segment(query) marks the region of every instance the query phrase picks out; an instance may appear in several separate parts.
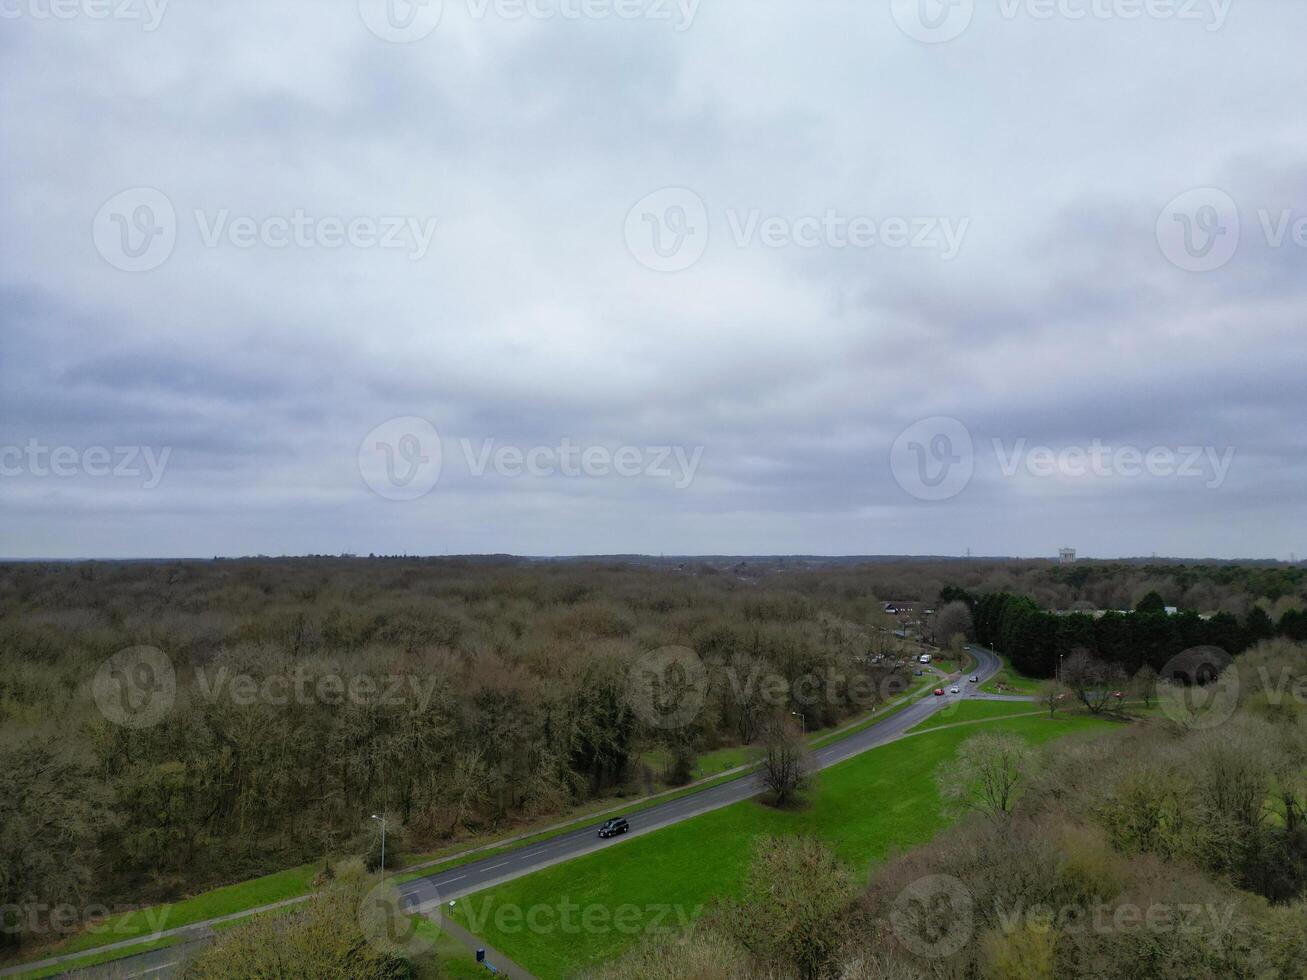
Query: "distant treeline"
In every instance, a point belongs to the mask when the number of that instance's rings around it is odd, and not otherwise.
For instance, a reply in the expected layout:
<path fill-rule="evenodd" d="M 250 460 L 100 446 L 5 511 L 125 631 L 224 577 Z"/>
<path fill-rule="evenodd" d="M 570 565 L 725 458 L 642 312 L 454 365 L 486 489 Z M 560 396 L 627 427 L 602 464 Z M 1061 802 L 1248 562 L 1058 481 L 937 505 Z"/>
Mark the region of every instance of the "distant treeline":
<path fill-rule="evenodd" d="M 941 590 L 939 602 L 963 601 L 970 607 L 977 641 L 1006 655 L 1017 669 L 1031 677 L 1055 677 L 1060 658 L 1082 649 L 1132 674 L 1146 665 L 1157 671 L 1180 652 L 1196 646 L 1215 646 L 1234 656 L 1256 643 L 1279 635 L 1295 641 L 1307 640 L 1307 612 L 1288 608 L 1276 623 L 1262 606 L 1254 606 L 1241 618 L 1227 612 L 1205 617 L 1190 609 L 1168 613 L 1162 595 L 1152 591 L 1143 597 L 1132 612 L 1109 611 L 1096 616 L 1084 612 L 1054 613 L 1043 609 L 1030 597 L 1004 592 L 977 595 L 953 586 Z"/>

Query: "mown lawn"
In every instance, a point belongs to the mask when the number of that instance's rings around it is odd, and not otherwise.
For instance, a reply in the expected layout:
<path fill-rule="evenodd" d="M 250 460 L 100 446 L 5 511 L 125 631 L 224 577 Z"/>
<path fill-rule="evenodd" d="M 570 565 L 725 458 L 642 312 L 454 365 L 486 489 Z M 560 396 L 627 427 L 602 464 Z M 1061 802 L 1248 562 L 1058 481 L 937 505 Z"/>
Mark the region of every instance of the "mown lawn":
<path fill-rule="evenodd" d="M 62 975 L 73 969 L 82 969 L 113 961 L 122 957 L 122 952 L 115 952 L 93 953 L 69 962 L 36 970 L 22 972 L 12 976 L 9 980 L 35 980 Z M 151 941 L 143 942 L 131 948 L 131 953 L 141 953 L 176 945 L 183 941 L 178 936 Z"/>
<path fill-rule="evenodd" d="M 1070 733 L 1098 731 L 1112 723 L 1087 717 L 997 719 L 984 725 L 945 729 L 911 737 L 868 752 L 821 773 L 804 809 L 782 813 L 748 800 L 459 900 L 453 913 L 460 923 L 545 980 L 567 977 L 618 954 L 647 931 L 680 927 L 698 915 L 709 901 L 737 892 L 756 835 L 810 833 L 825 840 L 842 859 L 863 873 L 892 850 L 904 849 L 929 840 L 948 823 L 941 811 L 932 773 L 940 763 L 952 758 L 961 742 L 979 730 L 1014 732 L 1036 743 Z"/>
<path fill-rule="evenodd" d="M 911 733 L 926 731 L 953 724 L 982 721 L 1011 716 L 1025 715 L 1047 710 L 1033 702 L 974 700 L 961 700 L 954 702 L 907 731 Z"/>
<path fill-rule="evenodd" d="M 290 898 L 308 894 L 313 890 L 312 881 L 320 865 L 307 864 L 251 880 L 212 890 L 178 902 L 156 905 L 110 917 L 93 928 L 73 935 L 63 942 L 32 953 L 26 959 L 38 959 L 85 950 L 128 939 L 140 937 Z M 133 947 L 127 953 L 140 952 L 152 947 L 142 945 Z M 120 951 L 105 957 L 106 961 L 126 954 Z"/>
<path fill-rule="evenodd" d="M 1002 657 L 1002 669 L 992 678 L 981 685 L 980 690 L 985 693 L 1004 694 L 1035 695 L 1043 681 L 1039 679 L 1026 676 L 1015 669 L 1007 657 Z"/>

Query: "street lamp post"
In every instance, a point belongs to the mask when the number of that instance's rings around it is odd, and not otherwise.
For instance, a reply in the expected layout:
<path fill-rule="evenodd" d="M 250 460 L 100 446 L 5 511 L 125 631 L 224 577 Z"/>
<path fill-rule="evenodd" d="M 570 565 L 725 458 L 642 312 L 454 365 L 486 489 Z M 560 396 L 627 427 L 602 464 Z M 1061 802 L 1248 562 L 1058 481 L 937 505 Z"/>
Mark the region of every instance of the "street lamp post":
<path fill-rule="evenodd" d="M 801 735 L 806 738 L 806 719 L 803 713 L 792 711 L 791 714 L 800 718 L 801 724 Z"/>
<path fill-rule="evenodd" d="M 386 821 L 383 815 L 372 814 L 372 819 L 380 821 L 381 825 L 381 856 L 380 867 L 383 875 L 385 870 L 385 847 Z"/>

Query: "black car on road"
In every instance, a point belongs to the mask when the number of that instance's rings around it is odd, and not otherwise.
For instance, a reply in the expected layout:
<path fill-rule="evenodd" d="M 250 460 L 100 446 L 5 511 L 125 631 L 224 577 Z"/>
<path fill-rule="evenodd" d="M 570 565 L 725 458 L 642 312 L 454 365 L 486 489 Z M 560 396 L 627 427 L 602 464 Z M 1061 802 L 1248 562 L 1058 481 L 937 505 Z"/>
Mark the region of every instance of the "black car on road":
<path fill-rule="evenodd" d="M 598 836 L 602 838 L 613 837 L 625 833 L 629 831 L 629 824 L 626 818 L 614 818 L 605 822 L 599 829 Z"/>

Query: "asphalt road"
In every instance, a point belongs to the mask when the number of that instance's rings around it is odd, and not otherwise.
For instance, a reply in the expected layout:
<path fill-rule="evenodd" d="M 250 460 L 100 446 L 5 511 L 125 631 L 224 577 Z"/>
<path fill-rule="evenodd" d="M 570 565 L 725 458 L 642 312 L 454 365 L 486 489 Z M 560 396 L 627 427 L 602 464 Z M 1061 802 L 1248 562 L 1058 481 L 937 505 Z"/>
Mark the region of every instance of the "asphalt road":
<path fill-rule="evenodd" d="M 416 910 L 429 910 L 438 905 L 561 862 L 609 847 L 619 846 L 626 840 L 758 795 L 763 789 L 759 775 L 746 775 L 630 814 L 631 831 L 615 839 L 597 838 L 597 823 L 536 843 L 525 844 L 514 850 L 483 858 L 449 870 L 408 882 L 398 887 L 405 905 Z M 1024 700 L 979 694 L 978 686 L 962 680 L 958 695 L 926 696 L 882 721 L 814 751 L 818 768 L 826 768 L 901 737 L 909 729 L 945 707 L 964 699 Z M 171 947 L 131 956 L 104 966 L 66 973 L 81 980 L 106 980 L 110 978 L 165 978 L 174 976 L 185 951 L 182 947 Z M 974 672 L 982 683 L 998 672 L 1001 664 L 995 653 L 973 645 L 968 648 L 980 664 Z M 940 680 L 946 693 L 951 684 Z"/>
<path fill-rule="evenodd" d="M 406 883 L 399 890 L 411 907 L 426 908 L 439 902 L 452 900 L 482 889 L 597 850 L 620 845 L 624 841 L 713 810 L 757 796 L 763 789 L 760 775 L 747 775 L 667 802 L 642 809 L 630 816 L 631 832 L 616 838 L 598 839 L 596 824 L 524 847 Z M 818 768 L 827 768 L 900 737 L 904 732 L 953 702 L 979 696 L 969 691 L 979 686 L 962 681 L 959 695 L 927 696 L 883 721 L 814 751 Z M 980 662 L 975 672 L 982 684 L 1002 666 L 992 652 L 976 646 L 970 649 Z M 941 680 L 946 693 L 950 685 Z"/>

